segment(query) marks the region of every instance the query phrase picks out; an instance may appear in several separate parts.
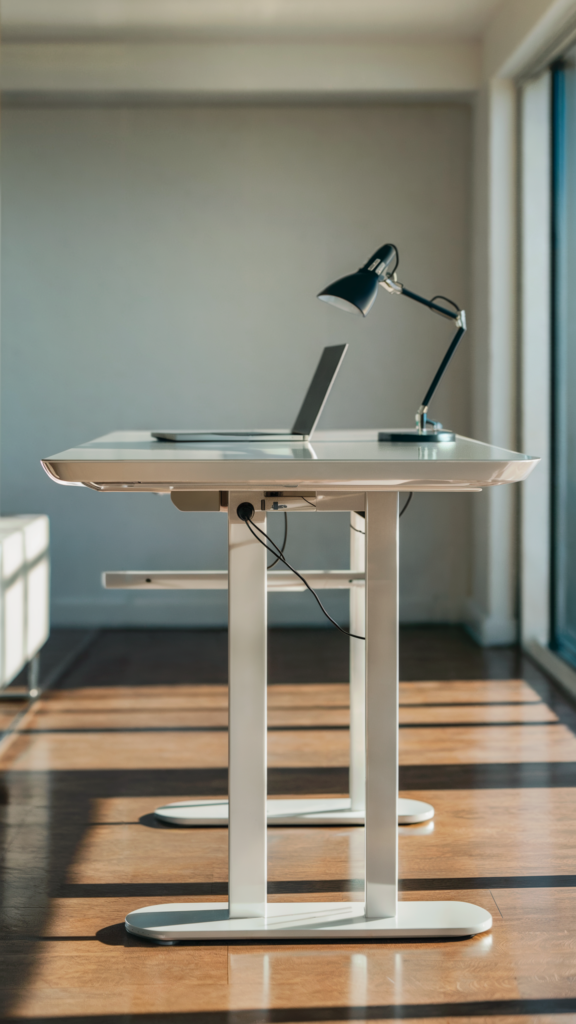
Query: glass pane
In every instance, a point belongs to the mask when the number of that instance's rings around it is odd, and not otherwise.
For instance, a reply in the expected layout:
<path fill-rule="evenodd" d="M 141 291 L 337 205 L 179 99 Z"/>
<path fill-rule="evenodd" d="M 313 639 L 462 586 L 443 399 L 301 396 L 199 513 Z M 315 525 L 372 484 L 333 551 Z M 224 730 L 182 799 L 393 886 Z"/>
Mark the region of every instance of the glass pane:
<path fill-rule="evenodd" d="M 553 600 L 554 646 L 564 658 L 576 665 L 576 400 L 576 256 L 576 50 L 571 50 L 554 72 L 554 282 L 555 286 L 554 319 L 554 413 L 553 438 L 554 506 L 553 510 L 554 538 L 553 564 L 554 574 Z"/>

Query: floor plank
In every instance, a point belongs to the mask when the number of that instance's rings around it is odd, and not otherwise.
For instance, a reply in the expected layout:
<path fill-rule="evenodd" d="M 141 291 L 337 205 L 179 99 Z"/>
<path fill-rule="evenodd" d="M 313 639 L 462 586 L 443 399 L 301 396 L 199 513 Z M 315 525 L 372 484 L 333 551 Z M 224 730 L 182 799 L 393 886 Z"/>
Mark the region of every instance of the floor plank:
<path fill-rule="evenodd" d="M 56 690 L 45 695 L 0 755 L 4 803 L 0 804 L 0 1012 L 6 1021 L 93 1020 L 98 1023 L 268 1024 L 391 1019 L 545 1024 L 576 1021 L 576 715 L 554 688 L 516 649 L 482 652 L 458 629 L 411 629 L 403 632 L 400 747 L 403 779 L 421 780 L 401 795 L 431 801 L 437 810 L 434 822 L 399 828 L 400 899 L 464 899 L 488 908 L 495 918 L 492 932 L 464 941 L 255 945 L 240 943 L 157 948 L 125 934 L 124 914 L 141 906 L 174 901 L 213 902 L 227 899 L 227 830 L 181 829 L 160 825 L 153 817 L 153 808 L 169 800 L 210 795 L 225 782 L 227 697 L 223 633 L 197 638 L 174 631 L 107 631 L 96 641 Z M 348 760 L 347 646 L 324 635 L 318 641 L 301 633 L 273 638 L 272 683 L 269 689 L 269 759 L 272 775 L 313 796 L 323 771 L 345 780 Z M 269 831 L 269 901 L 363 900 L 364 837 L 362 828 L 276 828 Z"/>

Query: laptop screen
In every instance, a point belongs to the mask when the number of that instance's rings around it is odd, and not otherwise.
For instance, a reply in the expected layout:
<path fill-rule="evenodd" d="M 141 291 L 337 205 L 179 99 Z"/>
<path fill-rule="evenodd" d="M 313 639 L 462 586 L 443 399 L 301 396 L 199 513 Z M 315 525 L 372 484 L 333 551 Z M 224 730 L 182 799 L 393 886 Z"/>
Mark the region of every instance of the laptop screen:
<path fill-rule="evenodd" d="M 311 436 L 315 428 L 331 389 L 346 352 L 348 344 L 325 347 L 314 375 L 290 433 L 300 435 Z"/>

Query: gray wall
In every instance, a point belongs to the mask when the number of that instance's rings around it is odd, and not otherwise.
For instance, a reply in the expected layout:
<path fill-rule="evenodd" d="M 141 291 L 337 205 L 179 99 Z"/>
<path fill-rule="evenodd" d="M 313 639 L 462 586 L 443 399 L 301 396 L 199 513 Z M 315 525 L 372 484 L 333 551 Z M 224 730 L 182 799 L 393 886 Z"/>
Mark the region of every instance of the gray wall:
<path fill-rule="evenodd" d="M 165 497 L 106 495 L 53 485 L 39 467 L 39 459 L 115 429 L 166 426 L 261 426 L 290 424 L 323 345 L 349 341 L 350 349 L 321 426 L 360 427 L 408 425 L 451 334 L 449 324 L 404 300 L 382 294 L 367 320 L 348 316 L 314 299 L 322 285 L 359 266 L 383 241 L 395 241 L 401 252 L 401 281 L 426 294 L 441 292 L 465 305 L 469 287 L 471 112 L 465 104 L 398 105 L 9 109 L 3 113 L 2 161 L 3 221 L 2 276 L 2 513 L 48 512 L 53 530 L 53 620 L 57 625 L 220 624 L 226 620 L 225 593 L 124 595 L 103 592 L 98 581 L 103 569 L 225 568 L 226 516 L 180 514 Z M 401 610 L 404 621 L 458 621 L 469 591 L 469 534 L 473 495 L 417 495 L 402 522 Z M 290 518 L 289 554 L 300 568 L 346 567 L 348 554 L 348 515 L 294 514 Z M 469 432 L 469 337 L 458 354 L 431 412 L 462 433 Z M 309 595 L 277 595 L 269 601 L 272 624 L 313 624 L 321 620 Z M 345 619 L 347 598 L 340 593 L 327 598 L 330 609 Z M 279 538 L 281 522 L 270 527 Z"/>

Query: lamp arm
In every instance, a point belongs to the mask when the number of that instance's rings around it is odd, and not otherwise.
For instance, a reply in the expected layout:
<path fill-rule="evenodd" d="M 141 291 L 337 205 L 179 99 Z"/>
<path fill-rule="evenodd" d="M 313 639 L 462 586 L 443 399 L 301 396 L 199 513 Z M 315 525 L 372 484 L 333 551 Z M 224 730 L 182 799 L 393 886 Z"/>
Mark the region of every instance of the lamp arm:
<path fill-rule="evenodd" d="M 455 321 L 459 319 L 461 312 L 460 310 L 450 310 L 407 289 L 403 285 L 401 294 L 402 294 L 444 316 Z"/>
<path fill-rule="evenodd" d="M 416 422 L 419 433 L 425 429 L 427 418 L 427 410 L 431 400 L 444 373 L 466 329 L 465 322 L 459 326 L 453 339 L 436 373 L 416 414 Z"/>
<path fill-rule="evenodd" d="M 397 281 L 395 275 L 390 275 L 379 280 L 380 285 L 392 294 L 403 295 L 421 304 L 443 316 L 465 326 L 465 311 L 457 308 L 452 310 L 440 305 L 433 300 L 426 299 L 418 294 L 413 292 Z"/>
<path fill-rule="evenodd" d="M 413 300 L 454 321 L 457 326 L 457 331 L 439 367 L 416 415 L 417 432 L 421 433 L 425 430 L 427 421 L 427 409 L 441 379 L 460 341 L 466 330 L 466 315 L 464 310 L 450 310 L 407 289 L 391 275 L 381 280 L 380 284 L 387 290 L 393 294 L 401 294 Z"/>

